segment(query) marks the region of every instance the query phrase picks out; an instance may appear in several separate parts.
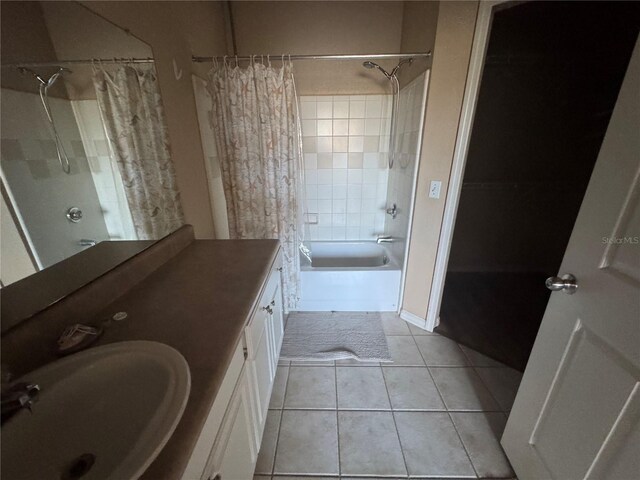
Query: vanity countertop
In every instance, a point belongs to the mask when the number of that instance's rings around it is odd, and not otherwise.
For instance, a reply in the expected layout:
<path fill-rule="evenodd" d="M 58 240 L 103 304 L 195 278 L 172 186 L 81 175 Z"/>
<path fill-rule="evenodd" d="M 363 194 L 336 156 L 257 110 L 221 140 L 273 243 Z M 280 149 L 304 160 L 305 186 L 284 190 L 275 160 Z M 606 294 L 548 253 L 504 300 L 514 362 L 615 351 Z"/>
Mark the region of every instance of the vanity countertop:
<path fill-rule="evenodd" d="M 98 345 L 127 340 L 148 340 L 164 343 L 177 349 L 187 360 L 191 373 L 191 389 L 186 409 L 172 437 L 141 478 L 159 480 L 181 478 L 219 388 L 234 351 L 265 282 L 278 252 L 278 240 L 196 240 L 138 284 L 103 310 L 98 318 L 106 318 L 121 310 L 127 312 L 128 319 L 108 325 Z"/>

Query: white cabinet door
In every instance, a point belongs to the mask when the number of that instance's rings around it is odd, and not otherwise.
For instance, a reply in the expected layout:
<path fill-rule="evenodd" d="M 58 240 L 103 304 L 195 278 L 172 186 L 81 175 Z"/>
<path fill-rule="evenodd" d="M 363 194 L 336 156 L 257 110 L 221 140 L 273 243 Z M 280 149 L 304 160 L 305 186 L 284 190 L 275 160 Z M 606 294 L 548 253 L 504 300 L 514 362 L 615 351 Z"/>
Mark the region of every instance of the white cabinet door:
<path fill-rule="evenodd" d="M 238 382 L 236 389 L 230 403 L 220 432 L 212 451 L 212 456 L 205 474 L 204 479 L 209 480 L 250 480 L 253 476 L 258 449 L 255 441 L 250 401 L 250 388 L 245 369 Z"/>
<path fill-rule="evenodd" d="M 554 479 L 617 480 L 639 478 L 640 470 L 640 288 L 640 70 L 640 40 L 636 45 L 563 261 L 560 274 L 573 274 L 577 280 L 578 289 L 571 295 L 558 291 L 552 294 L 501 442 L 518 476 L 522 480 Z"/>

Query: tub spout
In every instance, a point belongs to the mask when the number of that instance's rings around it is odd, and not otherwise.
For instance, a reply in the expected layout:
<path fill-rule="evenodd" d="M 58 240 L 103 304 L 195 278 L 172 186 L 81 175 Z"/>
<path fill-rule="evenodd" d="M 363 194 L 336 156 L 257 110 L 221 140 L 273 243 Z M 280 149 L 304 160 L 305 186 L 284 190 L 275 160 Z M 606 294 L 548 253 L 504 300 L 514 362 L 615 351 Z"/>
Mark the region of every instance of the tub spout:
<path fill-rule="evenodd" d="M 378 244 L 383 243 L 391 243 L 394 241 L 392 237 L 389 235 L 380 235 L 382 236 L 378 236 L 376 241 Z"/>

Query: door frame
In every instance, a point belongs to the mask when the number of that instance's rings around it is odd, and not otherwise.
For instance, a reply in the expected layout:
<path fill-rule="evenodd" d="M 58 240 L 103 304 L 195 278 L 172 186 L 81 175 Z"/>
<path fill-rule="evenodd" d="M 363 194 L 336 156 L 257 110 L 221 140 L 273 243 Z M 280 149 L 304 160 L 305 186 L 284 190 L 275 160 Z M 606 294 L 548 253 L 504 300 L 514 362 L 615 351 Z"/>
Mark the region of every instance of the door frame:
<path fill-rule="evenodd" d="M 431 290 L 428 303 L 426 319 L 426 329 L 432 331 L 440 324 L 440 311 L 447 269 L 462 186 L 468 152 L 483 71 L 485 59 L 494 12 L 514 2 L 507 0 L 488 0 L 480 2 L 476 23 L 461 113 L 455 147 L 443 217 L 436 257 Z"/>

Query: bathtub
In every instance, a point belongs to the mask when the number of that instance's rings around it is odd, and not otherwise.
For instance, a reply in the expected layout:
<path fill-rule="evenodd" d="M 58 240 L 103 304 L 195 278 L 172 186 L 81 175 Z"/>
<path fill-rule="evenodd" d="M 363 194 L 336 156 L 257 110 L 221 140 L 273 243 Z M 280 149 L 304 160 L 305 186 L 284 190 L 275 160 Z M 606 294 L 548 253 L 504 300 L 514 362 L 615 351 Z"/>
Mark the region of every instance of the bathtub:
<path fill-rule="evenodd" d="M 401 269 L 397 262 L 393 259 L 385 245 L 370 241 L 321 241 L 308 244 L 311 251 L 312 262 L 301 254 L 301 296 L 297 310 L 302 311 L 397 311 L 401 277 Z"/>

